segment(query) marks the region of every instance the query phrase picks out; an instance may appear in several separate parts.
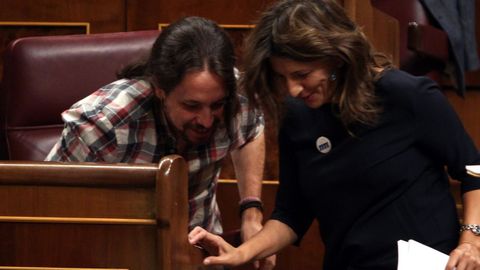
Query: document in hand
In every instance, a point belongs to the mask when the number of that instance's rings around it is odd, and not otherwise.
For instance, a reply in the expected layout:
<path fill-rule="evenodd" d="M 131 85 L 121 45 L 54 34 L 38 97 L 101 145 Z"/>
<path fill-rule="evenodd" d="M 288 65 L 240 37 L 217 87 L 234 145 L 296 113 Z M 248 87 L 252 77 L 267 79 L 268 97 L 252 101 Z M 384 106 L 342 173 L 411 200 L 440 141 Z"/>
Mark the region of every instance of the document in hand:
<path fill-rule="evenodd" d="M 430 247 L 422 244 L 413 240 L 409 240 L 408 242 L 403 240 L 398 240 L 398 261 L 397 270 L 444 270 L 449 258 L 449 256 Z"/>
<path fill-rule="evenodd" d="M 468 174 L 473 176 L 476 177 L 480 177 L 480 165 L 469 165 L 465 166 L 466 168 L 466 170 Z"/>

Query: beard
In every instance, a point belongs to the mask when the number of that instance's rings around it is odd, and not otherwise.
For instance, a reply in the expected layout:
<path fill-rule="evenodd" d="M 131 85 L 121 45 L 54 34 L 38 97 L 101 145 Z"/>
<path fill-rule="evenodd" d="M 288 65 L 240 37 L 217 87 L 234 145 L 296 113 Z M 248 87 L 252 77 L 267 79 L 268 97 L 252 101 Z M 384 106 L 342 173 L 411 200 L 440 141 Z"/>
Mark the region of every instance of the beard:
<path fill-rule="evenodd" d="M 212 140 L 215 133 L 219 125 L 220 121 L 219 119 L 215 119 L 211 127 L 207 128 L 199 124 L 187 123 L 182 127 L 183 131 L 180 133 L 183 140 L 189 145 L 194 146 L 198 146 L 203 145 L 208 143 Z"/>

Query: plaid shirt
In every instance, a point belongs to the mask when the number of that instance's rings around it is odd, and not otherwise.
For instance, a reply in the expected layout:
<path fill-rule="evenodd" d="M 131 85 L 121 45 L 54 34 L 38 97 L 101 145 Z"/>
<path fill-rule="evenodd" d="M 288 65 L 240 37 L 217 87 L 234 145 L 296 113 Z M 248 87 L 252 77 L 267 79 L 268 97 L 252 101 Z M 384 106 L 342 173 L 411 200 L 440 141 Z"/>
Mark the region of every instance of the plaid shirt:
<path fill-rule="evenodd" d="M 131 80 L 121 79 L 103 87 L 75 104 L 62 114 L 65 125 L 61 137 L 45 160 L 58 161 L 118 162 L 129 163 L 156 163 L 165 155 L 175 153 L 175 138 L 170 134 L 163 110 L 159 106 L 150 83 L 143 80 Z M 219 209 L 217 204 L 215 191 L 223 160 L 230 151 L 238 148 L 250 141 L 263 132 L 264 124 L 263 116 L 259 111 L 249 108 L 246 98 L 239 96 L 240 104 L 240 109 L 233 122 L 233 135 L 229 136 L 226 127 L 219 125 L 210 143 L 187 150 L 182 156 L 187 160 L 189 171 L 190 230 L 195 226 L 200 226 L 214 233 L 222 233 Z"/>

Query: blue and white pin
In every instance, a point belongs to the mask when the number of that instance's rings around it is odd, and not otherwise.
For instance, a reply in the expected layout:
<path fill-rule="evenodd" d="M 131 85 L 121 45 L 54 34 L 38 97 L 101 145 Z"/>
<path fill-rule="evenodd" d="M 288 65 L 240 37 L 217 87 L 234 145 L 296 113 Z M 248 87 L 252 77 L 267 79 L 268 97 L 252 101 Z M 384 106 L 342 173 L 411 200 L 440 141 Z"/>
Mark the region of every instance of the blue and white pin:
<path fill-rule="evenodd" d="M 330 152 L 332 148 L 331 142 L 330 141 L 327 137 L 321 136 L 316 141 L 316 147 L 318 151 L 324 154 L 326 154 Z"/>

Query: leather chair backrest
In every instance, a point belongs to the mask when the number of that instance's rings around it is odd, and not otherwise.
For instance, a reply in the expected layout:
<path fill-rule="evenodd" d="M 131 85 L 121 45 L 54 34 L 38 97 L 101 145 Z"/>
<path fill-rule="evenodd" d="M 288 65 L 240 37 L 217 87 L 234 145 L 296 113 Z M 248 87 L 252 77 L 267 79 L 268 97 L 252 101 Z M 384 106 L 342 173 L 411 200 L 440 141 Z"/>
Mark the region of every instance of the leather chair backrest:
<path fill-rule="evenodd" d="M 0 158 L 14 160 L 43 160 L 57 140 L 63 127 L 61 113 L 77 101 L 88 95 L 104 85 L 115 80 L 117 72 L 126 65 L 147 56 L 159 32 L 155 30 L 83 35 L 35 37 L 17 39 L 10 44 L 5 52 L 4 71 L 0 94 L 1 109 L 0 114 Z"/>
<path fill-rule="evenodd" d="M 382 0 L 371 0 L 373 6 L 398 20 L 400 29 L 399 49 L 400 69 L 404 70 L 415 75 L 428 75 L 434 79 L 438 79 L 439 74 L 433 74 L 444 70 L 445 64 L 448 60 L 448 41 L 446 33 L 437 25 L 435 21 L 422 4 L 420 0 L 404 0 L 400 1 Z"/>

